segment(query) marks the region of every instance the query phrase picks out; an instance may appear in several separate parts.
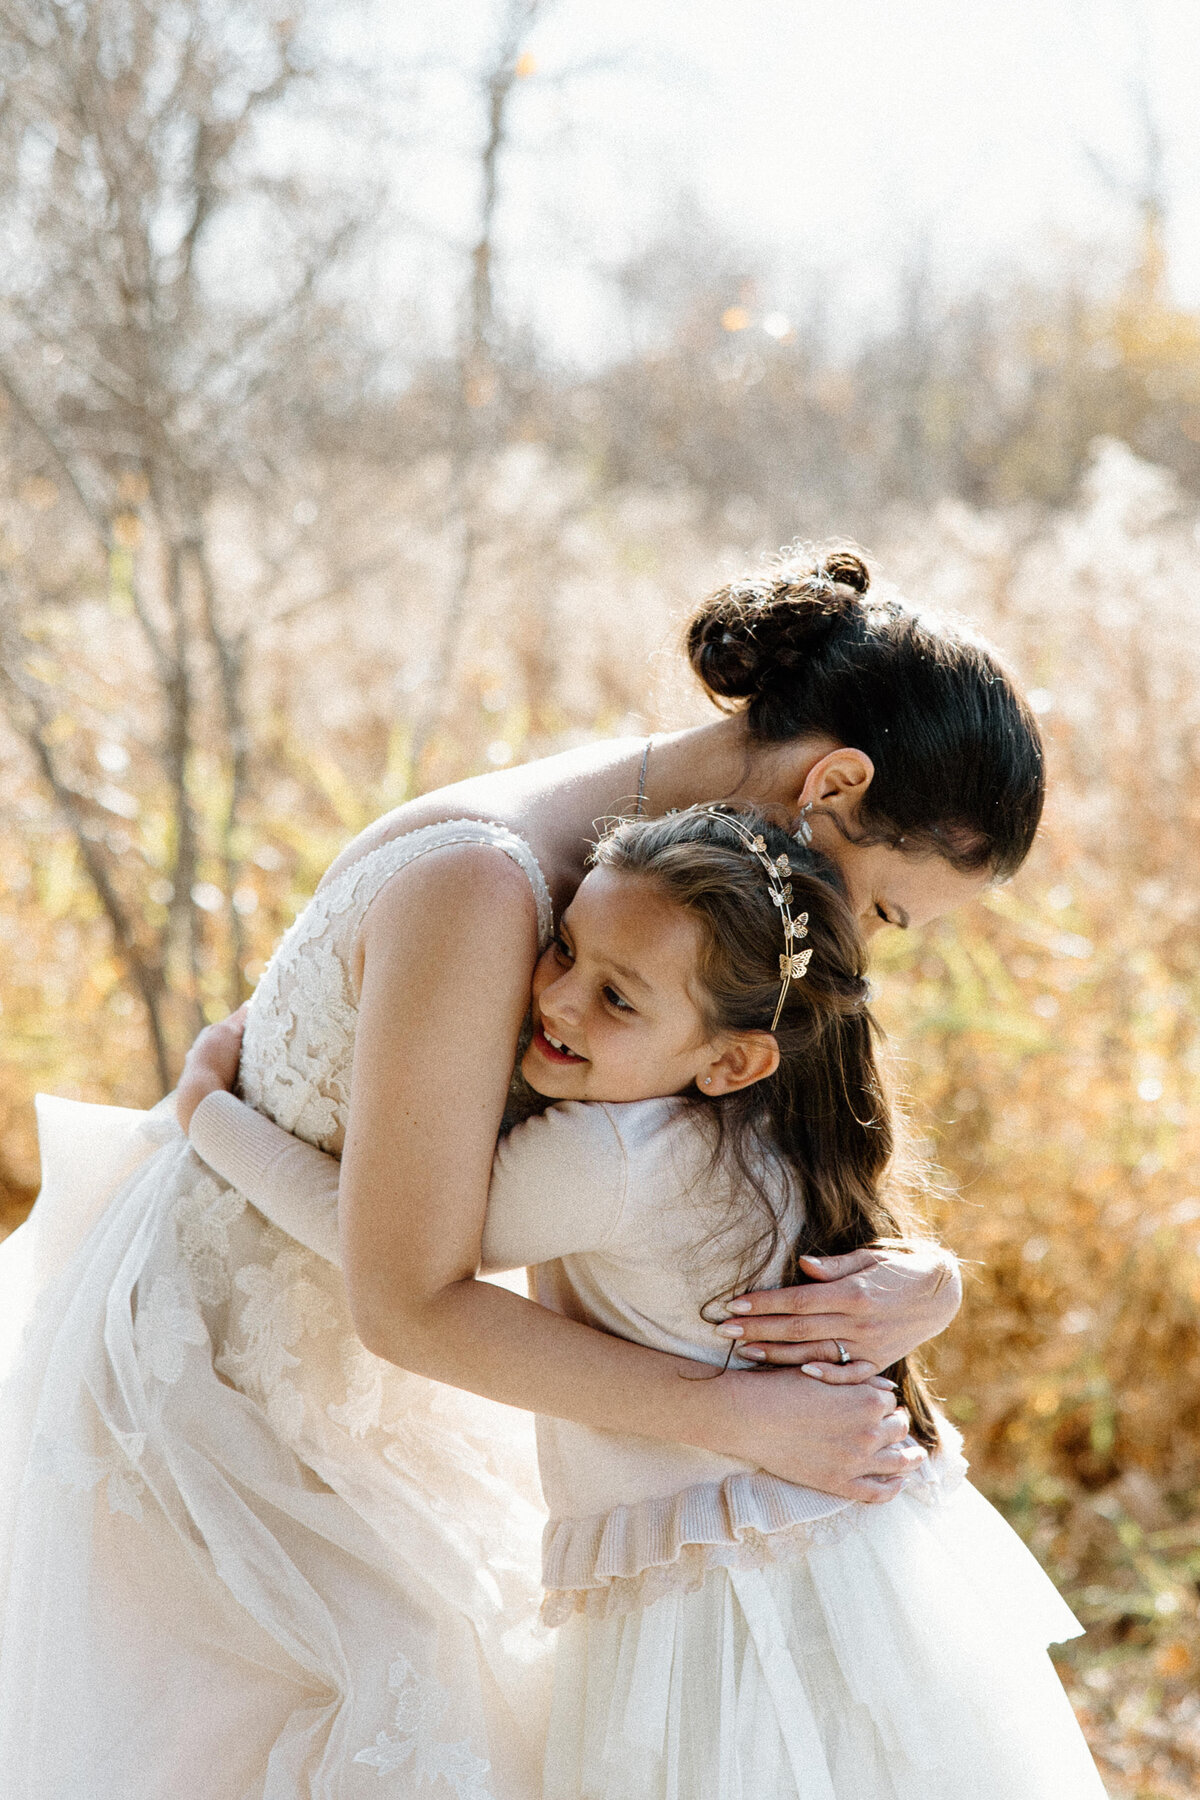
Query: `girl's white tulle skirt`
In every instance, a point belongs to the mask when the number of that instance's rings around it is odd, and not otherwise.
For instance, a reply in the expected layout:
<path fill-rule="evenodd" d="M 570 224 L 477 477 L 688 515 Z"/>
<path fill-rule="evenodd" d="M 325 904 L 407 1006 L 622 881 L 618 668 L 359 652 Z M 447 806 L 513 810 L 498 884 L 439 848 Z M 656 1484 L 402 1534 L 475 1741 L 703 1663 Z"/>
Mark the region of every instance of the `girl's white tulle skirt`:
<path fill-rule="evenodd" d="M 1022 1542 L 978 1492 L 966 1484 L 935 1505 L 906 1494 L 885 1506 L 855 1509 L 855 1526 L 791 1559 L 749 1568 L 712 1568 L 699 1587 L 681 1587 L 641 1607 L 575 1613 L 559 1632 L 544 1800 L 1103 1800 L 1104 1790 L 1045 1646 L 1080 1634 L 1077 1622 Z"/>

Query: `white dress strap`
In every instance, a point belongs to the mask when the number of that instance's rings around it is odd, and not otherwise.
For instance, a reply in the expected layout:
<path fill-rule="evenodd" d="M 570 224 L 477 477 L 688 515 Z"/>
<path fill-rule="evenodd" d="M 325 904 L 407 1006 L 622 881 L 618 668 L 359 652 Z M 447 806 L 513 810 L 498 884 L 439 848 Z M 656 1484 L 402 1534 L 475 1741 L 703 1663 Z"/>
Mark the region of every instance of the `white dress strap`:
<path fill-rule="evenodd" d="M 473 819 L 461 819 L 441 822 L 392 838 L 355 860 L 319 894 L 327 918 L 354 913 L 359 920 L 383 886 L 399 870 L 431 851 L 459 844 L 484 844 L 498 849 L 523 870 L 533 890 L 537 910 L 539 947 L 544 947 L 553 931 L 553 911 L 548 886 L 534 852 L 522 837 L 495 822 Z"/>

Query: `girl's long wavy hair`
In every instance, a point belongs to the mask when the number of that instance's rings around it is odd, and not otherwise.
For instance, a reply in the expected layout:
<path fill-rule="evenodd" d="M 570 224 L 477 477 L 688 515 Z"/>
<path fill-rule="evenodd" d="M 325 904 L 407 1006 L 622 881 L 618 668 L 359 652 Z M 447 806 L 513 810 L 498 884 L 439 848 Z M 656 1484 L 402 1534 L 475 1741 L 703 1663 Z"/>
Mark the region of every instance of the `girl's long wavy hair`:
<path fill-rule="evenodd" d="M 720 1297 L 750 1288 L 779 1257 L 796 1194 L 803 1202 L 803 1224 L 788 1245 L 785 1285 L 808 1281 L 797 1259 L 804 1254 L 831 1255 L 898 1240 L 913 1233 L 916 1217 L 897 1166 L 895 1127 L 875 1058 L 876 1026 L 869 1011 L 864 944 L 832 866 L 755 809 L 697 807 L 653 821 L 623 820 L 599 842 L 593 863 L 652 881 L 664 896 L 684 909 L 700 928 L 701 946 L 695 994 L 708 1035 L 769 1030 L 779 997 L 783 926 L 764 868 L 721 817 L 726 813 L 765 839 L 770 857 L 786 854 L 792 867 L 793 915 L 808 911 L 806 947 L 813 951 L 805 977 L 791 982 L 775 1034 L 781 1059 L 773 1075 L 732 1093 L 712 1098 L 693 1088 L 685 1097 L 709 1117 L 715 1136 L 714 1163 L 732 1171 L 738 1212 L 728 1223 L 740 1246 L 737 1279 Z M 918 1442 L 936 1448 L 937 1429 L 926 1379 L 911 1357 L 886 1372 L 897 1382 Z M 756 1220 L 741 1211 L 743 1196 L 750 1200 Z"/>

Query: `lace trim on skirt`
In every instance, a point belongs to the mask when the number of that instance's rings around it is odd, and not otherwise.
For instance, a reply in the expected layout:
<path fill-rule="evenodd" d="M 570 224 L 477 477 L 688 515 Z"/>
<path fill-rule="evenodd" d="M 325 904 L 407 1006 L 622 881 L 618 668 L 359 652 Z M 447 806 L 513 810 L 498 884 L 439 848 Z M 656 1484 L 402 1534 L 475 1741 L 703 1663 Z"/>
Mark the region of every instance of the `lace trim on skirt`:
<path fill-rule="evenodd" d="M 746 1527 L 723 1543 L 683 1543 L 668 1562 L 646 1567 L 629 1576 L 614 1576 L 576 1587 L 547 1588 L 540 1615 L 543 1624 L 556 1628 L 578 1613 L 596 1620 L 619 1618 L 668 1596 L 697 1592 L 714 1569 L 760 1569 L 805 1557 L 814 1546 L 840 1543 L 859 1529 L 873 1508 L 852 1502 L 822 1517 L 803 1520 L 769 1531 Z M 955 1446 L 950 1443 L 932 1465 L 925 1479 L 910 1481 L 905 1493 L 927 1506 L 939 1506 L 959 1490 L 966 1478 L 967 1463 Z"/>

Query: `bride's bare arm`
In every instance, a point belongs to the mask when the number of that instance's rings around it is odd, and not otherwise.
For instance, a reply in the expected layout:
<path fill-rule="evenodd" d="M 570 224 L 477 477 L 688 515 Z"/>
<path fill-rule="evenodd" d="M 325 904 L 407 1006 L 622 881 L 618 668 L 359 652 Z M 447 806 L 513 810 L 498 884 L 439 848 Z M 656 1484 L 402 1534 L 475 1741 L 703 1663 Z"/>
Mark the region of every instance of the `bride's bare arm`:
<path fill-rule="evenodd" d="M 917 1240 L 903 1246 L 861 1250 L 839 1256 L 805 1258 L 812 1285 L 748 1294 L 725 1334 L 737 1337 L 740 1356 L 774 1366 L 804 1365 L 819 1378 L 834 1383 L 857 1383 L 894 1363 L 947 1328 L 961 1305 L 962 1285 L 956 1258 L 939 1244 Z M 273 1174 L 270 1217 L 324 1255 L 337 1256 L 327 1240 L 315 1245 L 306 1234 L 314 1225 L 313 1199 L 324 1232 L 338 1192 L 339 1165 L 317 1152 L 255 1115 L 262 1137 L 253 1154 L 270 1158 Z M 195 1110 L 209 1095 L 225 1096 L 236 1082 L 245 1007 L 204 1032 L 190 1051 L 176 1095 L 180 1122 L 187 1130 Z M 231 1114 L 212 1102 L 204 1116 L 206 1141 L 233 1146 L 247 1128 L 237 1117 L 237 1101 Z M 238 1168 L 221 1170 L 229 1179 L 247 1179 L 244 1153 L 234 1155 Z M 844 1367 L 839 1362 L 842 1345 L 851 1359 Z"/>
<path fill-rule="evenodd" d="M 386 886 L 369 910 L 362 932 L 362 980 L 348 1131 L 342 1162 L 339 1209 L 343 1269 L 356 1326 L 367 1348 L 405 1368 L 516 1406 L 610 1429 L 699 1444 L 758 1463 L 790 1479 L 859 1499 L 885 1499 L 913 1456 L 899 1445 L 907 1424 L 888 1390 L 868 1386 L 834 1391 L 793 1372 L 733 1374 L 720 1381 L 681 1380 L 695 1365 L 606 1335 L 476 1278 L 493 1154 L 537 946 L 533 896 L 521 872 L 490 848 L 461 846 L 423 858 Z"/>
<path fill-rule="evenodd" d="M 615 1430 L 692 1442 L 757 1463 L 795 1481 L 864 1500 L 887 1499 L 912 1455 L 898 1447 L 906 1425 L 888 1390 L 866 1386 L 834 1393 L 794 1371 L 695 1381 L 696 1365 L 605 1335 L 475 1279 L 494 1147 L 536 947 L 533 902 L 522 874 L 492 850 L 464 847 L 424 859 L 381 893 L 364 926 L 362 988 L 348 1135 L 340 1182 L 341 1249 L 356 1326 L 369 1348 L 402 1366 L 511 1404 Z M 216 1027 L 190 1057 L 178 1100 L 183 1123 L 204 1094 L 228 1085 L 236 1060 L 237 1026 Z"/>

